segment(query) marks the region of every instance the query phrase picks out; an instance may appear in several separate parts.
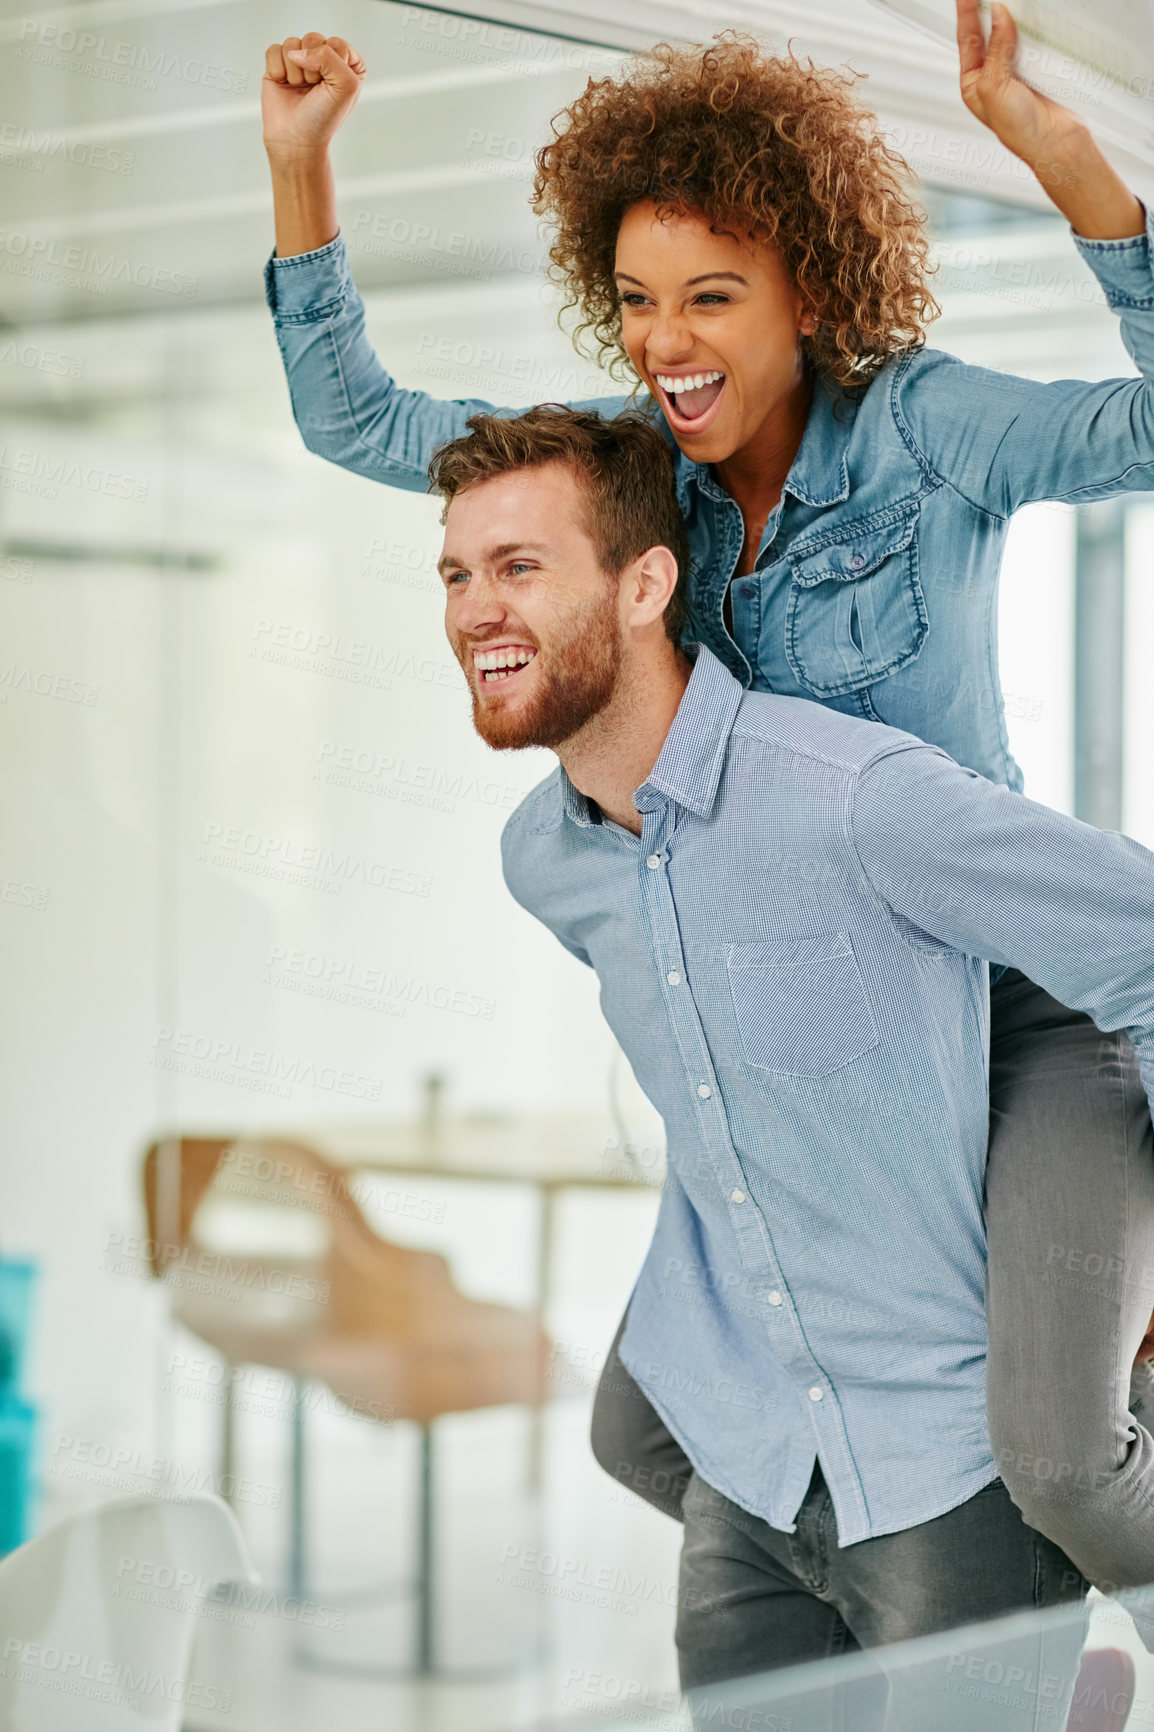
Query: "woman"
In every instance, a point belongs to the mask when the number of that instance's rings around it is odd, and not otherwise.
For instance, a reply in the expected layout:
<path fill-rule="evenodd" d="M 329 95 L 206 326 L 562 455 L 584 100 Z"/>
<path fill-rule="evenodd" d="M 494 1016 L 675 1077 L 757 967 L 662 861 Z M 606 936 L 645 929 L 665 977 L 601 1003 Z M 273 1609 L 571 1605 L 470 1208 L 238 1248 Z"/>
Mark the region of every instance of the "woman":
<path fill-rule="evenodd" d="M 616 78 L 589 83 L 537 157 L 535 209 L 554 221 L 553 263 L 602 354 L 646 386 L 674 452 L 691 549 L 688 638 L 706 643 L 747 685 L 800 696 L 914 732 L 990 778 L 1021 788 L 1004 726 L 993 633 L 998 569 L 1009 517 L 1026 501 L 1098 499 L 1154 483 L 1154 274 L 1146 214 L 1076 119 L 1014 76 L 1015 28 L 1003 6 L 984 45 L 975 0 L 958 0 L 962 93 L 969 108 L 1035 170 L 1105 290 L 1144 378 L 1042 385 L 968 366 L 922 345 L 934 304 L 925 285 L 924 219 L 903 192 L 903 165 L 853 98 L 850 78 L 768 55 L 727 31 L 709 49 L 660 47 Z M 1025 1517 L 1104 1590 L 1154 1579 L 1154 1437 L 1128 1410 L 1151 1392 L 1148 1366 L 1131 1369 L 1149 1317 L 1154 1256 L 1154 1163 L 1148 1106 L 1126 1034 L 1105 1035 L 1012 970 L 991 991 L 991 1136 L 987 1183 L 990 1430 L 999 1471 Z M 341 39 L 312 36 L 269 48 L 263 99 L 277 218 L 277 252 L 266 277 L 299 425 L 309 448 L 360 473 L 423 492 L 429 456 L 487 402 L 444 402 L 398 389 L 370 349 L 339 237 L 327 144 L 355 102 L 364 63 Z M 614 1342 L 595 1407 L 594 1447 L 602 1466 L 673 1516 L 690 1465 L 619 1359 Z M 613 415 L 623 398 L 588 405 Z"/>

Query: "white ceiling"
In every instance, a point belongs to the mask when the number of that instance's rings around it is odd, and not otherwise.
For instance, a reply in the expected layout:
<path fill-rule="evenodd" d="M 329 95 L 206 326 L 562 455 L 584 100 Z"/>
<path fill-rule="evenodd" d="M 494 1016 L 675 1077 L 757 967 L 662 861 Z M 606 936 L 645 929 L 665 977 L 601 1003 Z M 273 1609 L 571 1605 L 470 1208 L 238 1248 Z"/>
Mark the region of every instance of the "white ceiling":
<path fill-rule="evenodd" d="M 100 0 L 41 13 L 45 40 L 27 36 L 25 0 L 0 0 L 0 173 L 4 188 L 0 269 L 0 308 L 8 318 L 91 316 L 133 308 L 143 312 L 253 298 L 272 239 L 271 205 L 260 135 L 259 88 L 266 46 L 292 22 L 277 0 Z M 445 237 L 459 231 L 500 258 L 536 242 L 522 184 L 489 174 L 472 134 L 498 131 L 534 147 L 552 114 L 583 87 L 587 74 L 564 65 L 544 72 L 486 53 L 463 60 L 449 51 L 458 45 L 405 28 L 415 10 L 374 0 L 317 0 L 306 9 L 308 25 L 346 35 L 362 49 L 371 73 L 357 113 L 337 144 L 342 224 L 360 244 L 374 225 L 427 224 L 431 237 L 419 247 L 357 245 L 358 273 L 368 286 L 443 281 L 461 271 L 444 253 Z M 98 39 L 82 53 L 58 48 L 80 30 Z M 205 81 L 204 66 L 213 67 L 219 89 Z M 481 259 L 471 275 L 492 275 Z"/>
<path fill-rule="evenodd" d="M 0 0 L 0 317 L 7 323 L 252 302 L 273 236 L 259 121 L 259 84 L 265 46 L 291 23 L 347 35 L 364 52 L 370 75 L 358 111 L 337 144 L 341 218 L 365 289 L 511 281 L 534 276 L 546 250 L 527 202 L 532 152 L 548 134 L 548 120 L 594 77 L 613 71 L 625 53 L 384 0 L 316 0 L 291 19 L 279 0 L 93 0 L 31 13 L 26 0 Z M 556 27 L 648 45 L 666 35 L 705 40 L 725 24 L 753 26 L 772 44 L 791 34 L 797 48 L 868 72 L 867 94 L 918 171 L 956 189 L 1045 203 L 1031 179 L 963 111 L 950 53 L 864 0 L 798 0 L 793 4 L 667 6 L 640 0 L 582 0 L 582 15 L 556 13 Z M 477 0 L 478 6 L 507 18 L 542 13 L 516 0 Z"/>
<path fill-rule="evenodd" d="M 956 140 L 990 138 L 965 112 L 958 96 L 955 0 L 726 0 L 725 6 L 707 0 L 584 0 L 576 7 L 567 0 L 467 0 L 463 9 L 489 20 L 630 49 L 642 49 L 659 39 L 703 40 L 726 24 L 751 29 L 778 49 L 792 42 L 799 52 L 830 63 L 848 62 L 869 76 L 869 96 L 883 119 L 946 130 Z M 1120 164 L 1154 190 L 1154 7 L 1145 0 L 1011 0 L 1020 32 L 1019 67 L 1033 84 L 1079 112 L 1110 145 Z M 995 161 L 985 166 L 986 190 L 1017 196 L 1016 166 Z"/>
<path fill-rule="evenodd" d="M 96 37 L 86 54 L 45 46 L 46 64 L 15 57 L 27 45 L 22 0 L 0 1 L 0 445 L 19 427 L 96 429 L 136 450 L 196 447 L 283 460 L 300 448 L 261 291 L 261 271 L 272 244 L 271 210 L 259 130 L 259 77 L 265 45 L 285 23 L 277 0 L 104 0 L 40 13 L 41 21 Z M 369 334 L 400 384 L 444 397 L 474 397 L 504 405 L 587 398 L 620 389 L 574 353 L 540 273 L 546 244 L 527 205 L 532 156 L 556 111 L 621 56 L 544 36 L 509 35 L 458 16 L 370 0 L 314 0 L 303 21 L 351 37 L 371 69 L 359 109 L 340 141 L 341 220 L 369 311 Z M 1130 369 L 1111 316 L 1071 244 L 1065 223 L 1037 196 L 1029 208 L 968 200 L 985 188 L 992 154 L 986 138 L 948 130 L 965 112 L 944 98 L 936 125 L 917 120 L 910 104 L 890 119 L 896 140 L 915 166 L 950 192 L 927 190 L 942 266 L 936 290 L 945 312 L 929 339 L 967 359 L 1040 377 L 1105 377 Z M 45 526 L 33 499 L 4 492 L 0 548 Z M 99 294 L 66 264 L 68 247 L 84 248 L 117 273 Z M 157 88 L 119 87 L 99 71 L 120 65 Z M 206 63 L 235 86 L 223 91 L 197 81 Z M 876 18 L 867 0 L 848 3 L 861 29 Z M 388 239 L 422 224 L 428 233 L 415 247 Z M 143 53 L 168 57 L 151 74 L 142 70 Z M 1019 200 L 1032 191 L 1024 177 L 1010 183 Z"/>

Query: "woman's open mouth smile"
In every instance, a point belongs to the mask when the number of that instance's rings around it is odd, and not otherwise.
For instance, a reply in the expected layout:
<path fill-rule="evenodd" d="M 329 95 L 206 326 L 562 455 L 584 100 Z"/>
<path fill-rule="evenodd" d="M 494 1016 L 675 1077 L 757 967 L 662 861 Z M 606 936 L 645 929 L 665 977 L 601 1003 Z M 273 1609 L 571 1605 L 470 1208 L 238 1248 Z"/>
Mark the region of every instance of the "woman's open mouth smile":
<path fill-rule="evenodd" d="M 696 373 L 669 374 L 661 372 L 653 373 L 658 389 L 660 402 L 674 433 L 700 433 L 707 429 L 716 417 L 723 394 L 726 375 L 718 369 L 706 369 Z"/>

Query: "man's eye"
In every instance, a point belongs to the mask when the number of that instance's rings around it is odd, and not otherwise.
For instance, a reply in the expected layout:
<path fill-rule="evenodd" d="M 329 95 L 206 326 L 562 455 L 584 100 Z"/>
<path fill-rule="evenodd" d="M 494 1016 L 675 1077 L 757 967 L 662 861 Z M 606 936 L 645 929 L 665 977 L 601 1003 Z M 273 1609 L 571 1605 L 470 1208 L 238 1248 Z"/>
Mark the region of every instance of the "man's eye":
<path fill-rule="evenodd" d="M 514 562 L 509 568 L 510 572 L 527 571 L 533 569 L 532 565 L 527 562 Z"/>
<path fill-rule="evenodd" d="M 462 581 L 467 578 L 468 573 L 461 571 L 453 571 L 445 575 L 445 580 L 446 586 L 450 587 L 459 581 Z"/>

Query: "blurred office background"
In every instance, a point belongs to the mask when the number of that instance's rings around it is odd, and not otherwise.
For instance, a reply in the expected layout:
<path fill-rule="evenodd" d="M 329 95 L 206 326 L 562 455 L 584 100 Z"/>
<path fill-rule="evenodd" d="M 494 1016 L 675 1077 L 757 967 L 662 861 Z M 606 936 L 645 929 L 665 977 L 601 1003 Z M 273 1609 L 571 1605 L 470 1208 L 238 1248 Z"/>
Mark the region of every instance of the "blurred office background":
<path fill-rule="evenodd" d="M 364 52 L 370 80 L 336 151 L 342 222 L 381 358 L 404 386 L 505 404 L 618 393 L 560 332 L 528 193 L 532 154 L 565 101 L 672 26 L 658 8 L 636 7 L 633 42 L 603 26 L 595 43 L 376 0 L 323 0 L 293 15 L 270 0 L 104 0 L 50 9 L 0 2 L 0 625 L 4 1134 L 0 1253 L 39 1265 L 27 1390 L 39 1411 L 37 1526 L 130 1489 L 221 1486 L 224 1359 L 172 1316 L 196 1282 L 150 1278 L 143 1153 L 159 1136 L 293 1136 L 349 1164 L 364 1217 L 385 1241 L 441 1253 L 463 1298 L 540 1311 L 553 1346 L 551 1398 L 537 1419 L 512 1402 L 438 1420 L 433 1485 L 437 1664 L 504 1672 L 450 1683 L 370 1674 L 414 1655 L 413 1606 L 395 1587 L 414 1567 L 421 1468 L 417 1428 L 371 1408 L 357 1416 L 276 1370 L 240 1372 L 228 1490 L 270 1595 L 263 1610 L 200 1619 L 193 1666 L 213 1686 L 187 1724 L 287 1732 L 308 1726 L 483 1728 L 605 1721 L 615 1677 L 652 1713 L 674 1704 L 673 1599 L 679 1530 L 598 1473 L 586 1444 L 590 1387 L 645 1250 L 661 1180 L 660 1127 L 600 1022 L 595 980 L 512 903 L 501 886 L 497 842 L 506 814 L 553 763 L 548 754 L 493 755 L 477 741 L 440 623 L 437 504 L 345 475 L 301 449 L 260 284 L 273 233 L 258 111 L 264 47 L 290 30 L 340 31 Z M 1154 633 L 1154 506 L 1032 507 L 1014 522 L 1000 600 L 1008 732 L 1033 796 L 1154 843 L 1154 781 L 1144 760 L 1154 706 L 1141 652 Z M 804 10 L 818 50 L 874 74 L 879 112 L 923 178 L 941 265 L 934 342 L 972 361 L 1044 378 L 1132 372 L 1110 315 L 1057 215 L 965 121 L 948 57 L 923 44 L 900 61 L 901 27 L 861 6 Z M 238 1259 L 308 1258 L 324 1217 L 219 1199 L 207 1242 Z M 304 1532 L 292 1535 L 294 1418 L 306 1426 Z M 330 1614 L 304 1620 L 285 1595 L 293 1583 Z M 789 16 L 764 7 L 771 40 Z"/>

